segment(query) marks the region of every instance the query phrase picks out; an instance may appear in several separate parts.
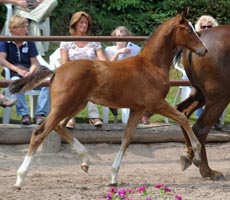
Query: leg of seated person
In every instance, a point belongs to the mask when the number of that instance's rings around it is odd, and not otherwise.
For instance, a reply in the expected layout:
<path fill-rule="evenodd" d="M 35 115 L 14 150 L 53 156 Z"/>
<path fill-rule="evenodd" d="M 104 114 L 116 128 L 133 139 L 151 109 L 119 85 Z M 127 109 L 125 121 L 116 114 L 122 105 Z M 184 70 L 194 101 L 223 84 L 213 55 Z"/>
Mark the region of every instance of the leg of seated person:
<path fill-rule="evenodd" d="M 15 95 L 11 95 L 12 97 L 17 99 L 16 107 L 16 111 L 18 116 L 22 116 L 22 124 L 25 125 L 29 125 L 31 124 L 31 120 L 29 116 L 29 113 L 24 93 L 19 93 Z M 13 76 L 12 78 L 11 76 L 11 80 L 16 80 L 21 79 L 17 76 Z"/>
<path fill-rule="evenodd" d="M 88 102 L 87 107 L 88 105 L 88 111 L 89 123 L 95 125 L 97 127 L 101 127 L 103 124 L 101 120 L 100 119 L 99 111 L 98 110 L 97 105 L 92 103 L 93 102 Z"/>
<path fill-rule="evenodd" d="M 57 0 L 45 0 L 33 9 L 24 9 L 18 6 L 15 6 L 14 10 L 14 14 L 24 17 L 30 20 L 29 25 L 29 35 L 34 36 L 41 36 L 41 31 L 39 27 L 39 23 L 43 21 L 52 14 L 52 12 L 57 5 L 58 5 Z M 40 55 L 43 56 L 45 55 L 45 51 L 41 41 L 37 41 L 36 44 L 36 46 Z"/>
<path fill-rule="evenodd" d="M 36 7 L 32 9 L 24 9 L 18 6 L 15 6 L 14 13 L 15 14 L 21 16 L 22 16 L 33 21 L 35 21 L 39 23 L 43 21 L 45 19 L 51 15 L 54 9 L 58 4 L 57 0 L 45 0 L 42 2 Z"/>
<path fill-rule="evenodd" d="M 117 123 L 118 121 L 118 109 L 112 108 L 110 108 L 110 110 L 112 113 L 114 117 L 114 123 Z"/>
<path fill-rule="evenodd" d="M 21 93 L 17 94 L 17 96 L 16 111 L 18 116 L 22 116 L 22 121 L 20 122 L 24 125 L 29 125 L 31 124 L 31 120 L 29 116 L 29 111 L 27 106 L 25 97 L 24 93 Z"/>
<path fill-rule="evenodd" d="M 47 116 L 50 110 L 50 101 L 49 88 L 47 87 L 41 87 L 40 93 L 38 97 L 37 104 L 36 108 L 35 117 L 36 124 L 40 124 L 44 121 L 44 117 Z"/>

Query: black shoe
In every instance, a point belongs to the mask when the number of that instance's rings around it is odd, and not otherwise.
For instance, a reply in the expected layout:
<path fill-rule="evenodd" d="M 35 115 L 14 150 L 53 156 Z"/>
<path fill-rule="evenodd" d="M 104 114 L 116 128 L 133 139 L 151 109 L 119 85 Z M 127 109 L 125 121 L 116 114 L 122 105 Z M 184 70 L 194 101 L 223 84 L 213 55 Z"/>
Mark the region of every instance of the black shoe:
<path fill-rule="evenodd" d="M 24 125 L 31 125 L 31 121 L 29 116 L 27 115 L 26 115 L 22 117 L 22 122 L 20 122 Z"/>

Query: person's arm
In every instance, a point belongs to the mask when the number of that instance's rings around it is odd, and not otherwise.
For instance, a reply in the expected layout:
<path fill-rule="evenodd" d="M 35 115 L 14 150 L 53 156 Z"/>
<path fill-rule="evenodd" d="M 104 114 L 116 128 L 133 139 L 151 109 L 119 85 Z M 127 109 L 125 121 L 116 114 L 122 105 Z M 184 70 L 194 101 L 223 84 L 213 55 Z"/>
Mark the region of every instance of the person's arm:
<path fill-rule="evenodd" d="M 127 48 L 127 47 L 123 47 L 125 48 L 122 48 L 118 50 L 114 53 L 110 52 L 112 51 L 108 49 L 106 51 L 105 49 L 106 56 L 109 61 L 113 61 L 117 60 L 119 55 L 122 54 L 129 54 L 130 53 L 130 49 Z"/>
<path fill-rule="evenodd" d="M 103 52 L 102 48 L 100 48 L 96 50 L 96 54 L 98 58 L 98 60 L 102 60 L 106 61 L 107 60 Z"/>
<path fill-rule="evenodd" d="M 60 49 L 61 59 L 61 64 L 64 64 L 69 61 L 68 52 L 68 50 L 60 48 L 62 49 Z"/>
<path fill-rule="evenodd" d="M 130 49 L 126 47 L 122 48 L 116 51 L 116 53 L 112 56 L 111 61 L 113 61 L 117 60 L 118 56 L 121 54 L 129 54 L 130 53 Z"/>
<path fill-rule="evenodd" d="M 17 66 L 12 64 L 6 59 L 7 55 L 5 52 L 0 52 L 0 65 L 1 65 L 8 68 L 9 69 L 18 73 L 19 75 L 24 76 L 29 72 Z"/>
<path fill-rule="evenodd" d="M 24 76 L 28 76 L 28 75 L 32 74 L 37 70 L 39 63 L 36 57 L 32 57 L 30 58 L 31 64 L 31 65 L 29 69 L 29 73 L 28 71 Z"/>

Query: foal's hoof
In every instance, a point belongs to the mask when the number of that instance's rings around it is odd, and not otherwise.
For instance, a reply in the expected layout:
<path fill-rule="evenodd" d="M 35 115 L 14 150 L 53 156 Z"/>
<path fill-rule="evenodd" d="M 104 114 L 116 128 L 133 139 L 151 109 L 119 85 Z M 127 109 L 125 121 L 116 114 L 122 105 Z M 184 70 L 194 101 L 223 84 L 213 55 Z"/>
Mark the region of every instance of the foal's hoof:
<path fill-rule="evenodd" d="M 13 189 L 17 191 L 21 190 L 21 187 L 15 184 L 13 188 Z"/>
<path fill-rule="evenodd" d="M 86 174 L 88 172 L 89 166 L 86 164 L 82 164 L 81 167 L 81 168 Z"/>
<path fill-rule="evenodd" d="M 199 167 L 200 163 L 200 159 L 196 159 L 195 156 L 192 161 L 195 166 L 198 167 Z"/>
<path fill-rule="evenodd" d="M 186 156 L 182 156 L 180 157 L 180 161 L 179 161 L 181 166 L 181 170 L 184 171 L 185 170 L 192 165 L 192 161 Z"/>
<path fill-rule="evenodd" d="M 116 183 L 110 183 L 109 186 L 113 187 L 117 187 L 119 185 Z"/>

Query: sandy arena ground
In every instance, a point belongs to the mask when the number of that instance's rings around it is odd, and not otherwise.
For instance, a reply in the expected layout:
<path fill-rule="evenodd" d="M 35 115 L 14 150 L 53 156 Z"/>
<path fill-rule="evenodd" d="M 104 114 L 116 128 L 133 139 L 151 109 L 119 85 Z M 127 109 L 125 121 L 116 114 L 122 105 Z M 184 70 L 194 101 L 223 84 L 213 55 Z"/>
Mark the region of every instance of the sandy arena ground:
<path fill-rule="evenodd" d="M 34 200 L 96 200 L 101 197 L 109 191 L 109 187 L 111 167 L 112 162 L 118 150 L 120 145 L 103 143 L 101 144 L 86 144 L 90 155 L 91 165 L 88 174 L 83 173 L 79 167 L 80 162 L 76 155 L 67 144 L 62 145 L 62 151 L 56 154 L 47 154 L 37 153 L 34 161 L 28 174 L 23 188 L 19 191 L 15 190 L 13 186 L 16 179 L 16 172 L 22 161 L 27 151 L 28 145 L 0 145 L 0 200 L 23 200 L 27 199 Z M 119 187 L 124 188 L 137 187 L 143 185 L 151 186 L 160 183 L 167 185 L 175 190 L 177 194 L 188 200 L 230 200 L 230 142 L 217 144 L 215 143 L 207 144 L 207 151 L 210 165 L 213 169 L 221 171 L 226 177 L 226 181 L 213 181 L 201 178 L 199 171 L 195 166 L 192 166 L 184 172 L 180 170 L 178 162 L 179 156 L 185 153 L 184 145 L 181 143 L 173 143 L 149 144 L 131 144 L 124 158 L 119 175 Z"/>

